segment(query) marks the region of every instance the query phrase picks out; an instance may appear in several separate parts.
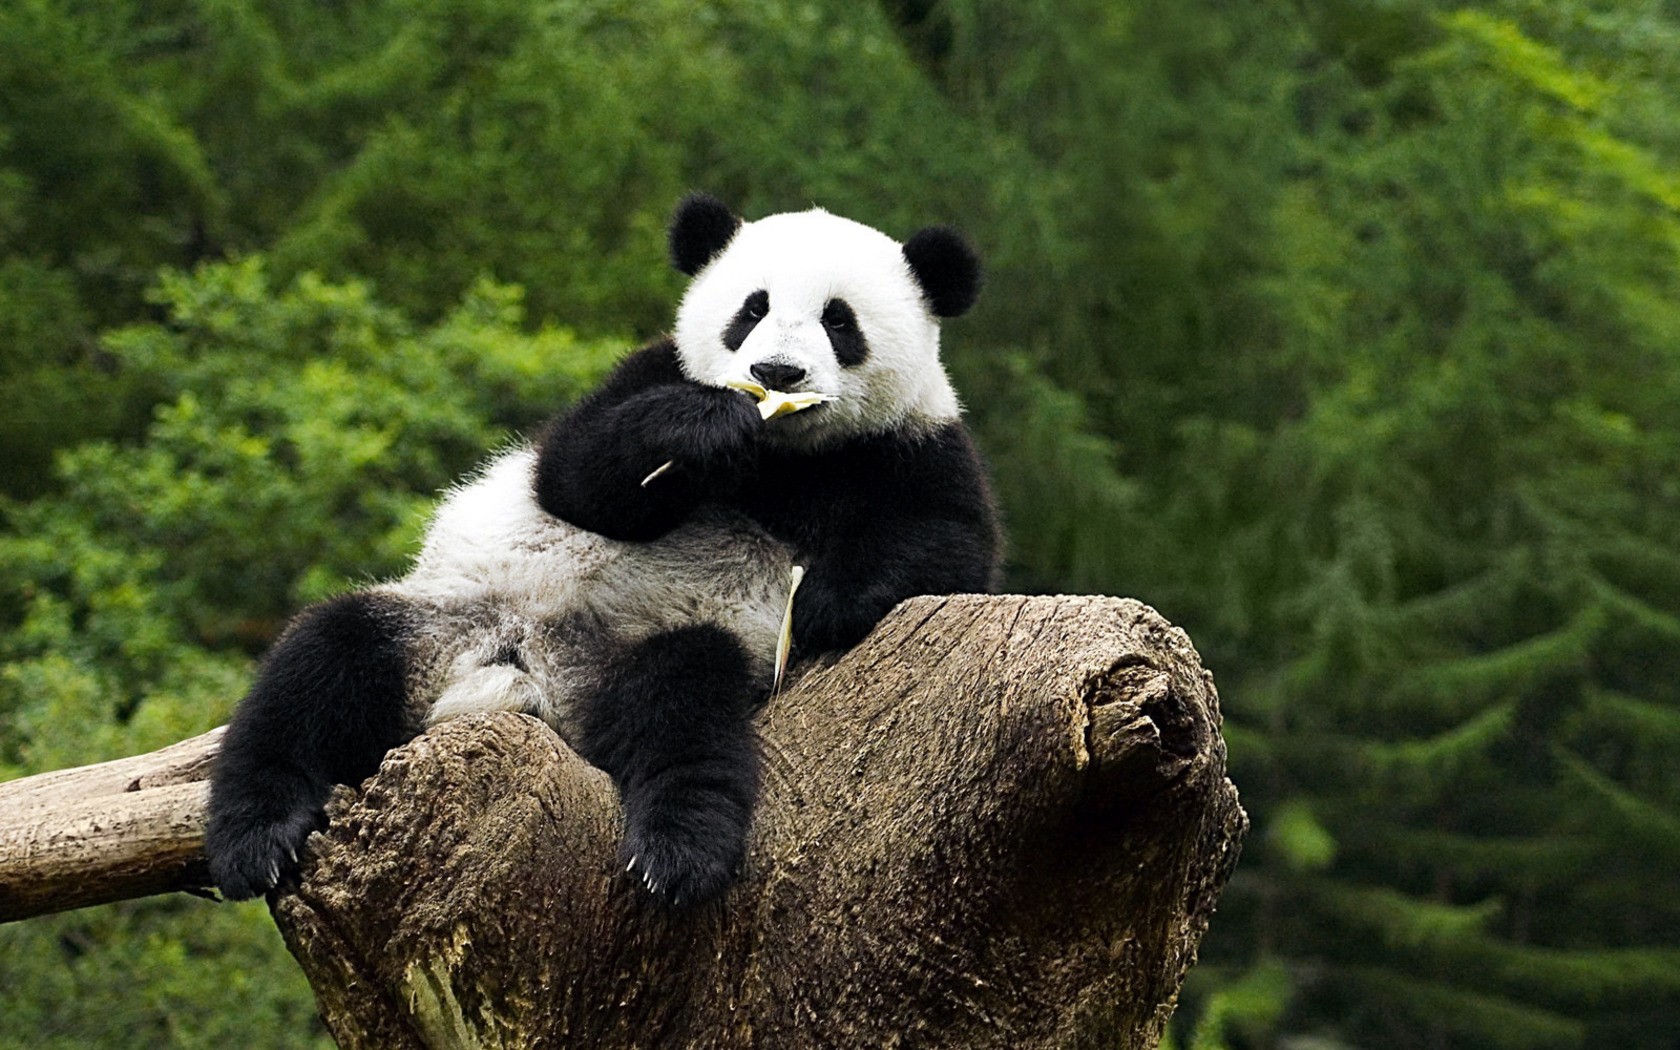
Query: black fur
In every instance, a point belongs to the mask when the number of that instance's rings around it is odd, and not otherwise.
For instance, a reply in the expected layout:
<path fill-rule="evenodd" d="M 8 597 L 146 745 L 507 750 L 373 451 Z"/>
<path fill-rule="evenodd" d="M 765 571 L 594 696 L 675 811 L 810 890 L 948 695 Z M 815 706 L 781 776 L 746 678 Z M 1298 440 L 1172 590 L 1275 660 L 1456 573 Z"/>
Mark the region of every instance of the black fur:
<path fill-rule="evenodd" d="M 955 421 L 929 434 L 863 435 L 815 452 L 790 452 L 762 442 L 763 425 L 749 398 L 735 391 L 704 387 L 682 378 L 668 340 L 628 357 L 597 392 L 551 426 L 539 452 L 538 498 L 543 507 L 578 526 L 619 538 L 650 539 L 678 525 L 704 500 L 736 506 L 799 552 L 808 570 L 794 605 L 794 642 L 805 654 L 854 646 L 897 602 L 914 595 L 985 591 L 994 587 L 1000 537 L 984 471 L 965 428 Z M 692 400 L 717 411 L 689 411 L 680 422 L 639 408 L 654 393 L 674 407 Z M 638 481 L 673 457 L 681 466 L 642 488 Z"/>
<path fill-rule="evenodd" d="M 676 269 L 688 276 L 694 276 L 727 245 L 741 225 L 741 219 L 733 214 L 720 200 L 703 193 L 691 193 L 679 204 L 673 217 L 668 236 L 670 257 Z"/>
<path fill-rule="evenodd" d="M 759 290 L 750 294 L 733 317 L 722 335 L 722 341 L 726 348 L 733 352 L 738 350 L 758 324 L 768 314 L 768 291 Z"/>
<path fill-rule="evenodd" d="M 333 784 L 358 782 L 376 770 L 385 753 L 418 731 L 404 704 L 407 660 L 403 638 L 410 622 L 408 609 L 397 598 L 353 593 L 312 607 L 297 617 L 262 662 L 253 688 L 240 704 L 226 732 L 212 776 L 205 848 L 213 881 L 229 899 L 244 899 L 264 892 L 292 870 L 305 837 L 321 825 L 322 809 Z"/>
<path fill-rule="evenodd" d="M 972 307 L 979 293 L 982 273 L 978 257 L 959 232 L 946 227 L 929 227 L 918 232 L 904 244 L 903 253 L 934 314 L 946 318 L 959 316 Z"/>
<path fill-rule="evenodd" d="M 637 541 L 656 538 L 683 522 L 702 499 L 730 491 L 751 475 L 764 426 L 751 399 L 737 391 L 702 386 L 684 378 L 677 363 L 674 344 L 667 340 L 631 355 L 590 395 L 548 428 L 540 443 L 536 482 L 537 498 L 545 510 L 577 526 L 616 539 Z M 644 486 L 640 481 L 673 460 L 677 466 Z"/>
<path fill-rule="evenodd" d="M 625 824 L 620 860 L 657 895 L 677 906 L 708 901 L 728 887 L 743 860 L 761 773 L 751 717 L 760 699 L 745 653 L 732 633 L 713 625 L 695 625 L 658 634 L 632 647 L 612 662 L 582 715 L 578 753 L 611 776 L 621 795 Z"/>
<path fill-rule="evenodd" d="M 842 366 L 853 367 L 860 365 L 867 359 L 869 350 L 854 311 L 843 299 L 833 299 L 826 304 L 822 316 L 822 321 L 836 357 Z"/>
<path fill-rule="evenodd" d="M 739 504 L 771 533 L 799 550 L 807 571 L 794 604 L 794 642 L 803 654 L 853 647 L 899 602 L 914 595 L 983 592 L 995 587 L 1000 543 L 996 515 L 981 463 L 964 426 L 955 421 L 928 435 L 884 434 L 858 437 L 812 454 L 765 450 L 754 484 L 743 487 Z"/>
<path fill-rule="evenodd" d="M 808 570 L 794 607 L 794 643 L 803 655 L 855 645 L 900 600 L 916 595 L 990 590 L 995 581 L 1000 539 L 983 469 L 965 429 L 955 421 L 932 432 L 861 435 L 816 452 L 794 452 L 767 444 L 757 408 L 741 392 L 698 385 L 684 376 L 668 339 L 628 356 L 597 390 L 548 427 L 539 444 L 534 493 L 543 509 L 584 529 L 627 542 L 654 539 L 685 521 L 703 501 L 734 505 L 795 551 Z M 381 757 L 420 728 L 405 700 L 408 636 L 418 612 L 394 598 L 359 593 L 324 603 L 302 613 L 269 654 L 230 724 L 213 777 L 206 848 L 215 882 L 229 898 L 254 896 L 292 869 L 297 849 L 318 825 L 331 784 L 357 782 L 376 770 Z M 721 628 L 701 623 L 655 636 L 617 655 L 581 714 L 579 753 L 610 774 L 624 799 L 624 855 L 665 900 L 681 904 L 709 899 L 726 888 L 741 862 L 761 774 L 750 715 L 761 700 L 739 640 Z M 903 251 L 933 312 L 952 317 L 968 309 L 979 289 L 979 262 L 958 234 L 935 227 L 914 236 Z M 684 273 L 695 274 L 729 243 L 740 223 L 720 202 L 695 194 L 680 205 L 670 233 L 672 260 Z M 823 314 L 838 361 L 853 367 L 869 354 L 852 310 L 834 299 Z M 743 342 L 751 328 L 739 313 L 729 329 Z M 669 462 L 676 465 L 644 486 L 641 482 Z M 517 650 L 496 657 L 519 666 Z"/>

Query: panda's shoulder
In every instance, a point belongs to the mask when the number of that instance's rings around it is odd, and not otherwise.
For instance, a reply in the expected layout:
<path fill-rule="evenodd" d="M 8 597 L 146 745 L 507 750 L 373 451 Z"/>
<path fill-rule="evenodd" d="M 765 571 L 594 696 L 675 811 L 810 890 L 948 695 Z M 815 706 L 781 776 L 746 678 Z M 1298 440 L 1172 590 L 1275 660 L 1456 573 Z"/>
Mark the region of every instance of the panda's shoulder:
<path fill-rule="evenodd" d="M 772 467 L 772 471 L 785 475 L 775 489 L 821 488 L 831 493 L 850 492 L 876 506 L 898 494 L 915 501 L 970 489 L 985 483 L 982 465 L 966 427 L 957 419 L 932 426 L 921 426 L 860 435 L 806 457 L 796 457 Z"/>
<path fill-rule="evenodd" d="M 680 364 L 675 340 L 666 336 L 629 354 L 620 361 L 614 370 L 613 377 L 648 385 L 681 381 L 684 377 Z"/>
<path fill-rule="evenodd" d="M 940 477 L 966 478 L 979 469 L 978 453 L 966 426 L 959 420 L 953 420 L 883 432 L 859 440 L 856 452 L 860 465 L 917 483 Z"/>
<path fill-rule="evenodd" d="M 669 338 L 664 338 L 623 356 L 599 385 L 580 402 L 580 406 L 608 404 L 616 402 L 647 388 L 683 382 L 685 378 L 681 368 L 675 342 Z"/>

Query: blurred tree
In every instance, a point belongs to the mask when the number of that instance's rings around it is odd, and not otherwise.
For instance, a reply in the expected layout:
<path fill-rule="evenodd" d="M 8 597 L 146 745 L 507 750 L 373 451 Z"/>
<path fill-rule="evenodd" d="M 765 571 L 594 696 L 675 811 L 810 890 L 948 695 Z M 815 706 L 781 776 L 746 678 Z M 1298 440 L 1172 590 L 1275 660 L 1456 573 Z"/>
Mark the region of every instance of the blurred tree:
<path fill-rule="evenodd" d="M 437 324 L 422 328 L 371 299 L 365 284 L 330 284 L 308 275 L 276 290 L 259 259 L 164 274 L 152 297 L 166 319 L 115 331 L 103 343 L 124 374 L 163 392 L 153 421 L 136 443 L 91 442 L 59 455 L 57 496 L 5 506 L 0 553 L 0 779 L 147 751 L 222 723 L 249 680 L 250 659 L 299 606 L 399 566 L 417 539 L 432 497 L 491 448 L 593 384 L 625 344 L 582 340 L 559 328 L 525 333 L 519 292 L 482 282 Z M 0 927 L 0 1013 L 7 1017 L 5 1045 L 297 1046 L 324 1042 L 304 987 L 261 905 L 208 909 L 180 901 L 148 901 Z"/>
<path fill-rule="evenodd" d="M 401 564 L 437 487 L 586 386 L 615 351 L 668 325 L 682 282 L 661 263 L 663 216 L 685 188 L 711 188 L 751 216 L 818 202 L 904 237 L 922 223 L 955 222 L 976 237 L 990 268 L 977 314 L 947 328 L 947 359 L 990 454 L 1010 526 L 1014 586 L 1138 594 L 1188 628 L 1223 681 L 1236 774 L 1258 825 L 1175 1030 L 1179 1046 L 1670 1046 L 1680 1020 L 1680 916 L 1668 887 L 1680 856 L 1680 357 L 1680 17 L 1665 0 L 1344 0 L 1292 5 L 1134 0 L 887 0 L 879 5 L 759 0 L 430 0 L 298 6 L 267 0 L 16 0 L 0 8 L 0 485 L 0 776 L 139 751 L 215 724 L 244 685 L 251 657 L 299 604 Z M 206 951 L 289 971 L 259 913 L 159 902 L 0 929 L 0 1007 L 45 1039 L 228 1042 Z M 278 1040 L 311 1037 L 301 988 L 281 974 L 238 1005 Z M 156 980 L 124 971 L 140 943 Z M 77 1009 L 95 987 L 112 1011 Z"/>
<path fill-rule="evenodd" d="M 1674 115 L 1676 22 L 1660 8 L 1515 3 L 1436 13 L 1421 3 L 1315 5 L 1291 18 L 1265 5 L 1005 5 L 952 2 L 899 13 L 953 95 L 1013 129 L 1065 192 L 1052 239 L 1069 276 L 1015 315 L 1022 341 L 1043 338 L 1043 372 L 1128 480 L 1118 488 L 1101 468 L 1057 480 L 1071 502 L 1104 487 L 1151 511 L 1111 517 L 1114 538 L 1094 555 L 1079 542 L 1103 526 L 1080 514 L 1060 545 L 1016 530 L 1017 554 L 1032 578 L 1075 580 L 1148 596 L 1190 629 L 1225 678 L 1234 760 L 1262 841 L 1215 928 L 1182 1031 L 1190 1046 L 1261 1045 L 1311 1036 L 1321 1045 L 1670 1046 L 1680 1012 L 1680 929 L 1664 889 L 1677 860 L 1674 639 L 1679 628 L 1680 445 Z"/>
<path fill-rule="evenodd" d="M 387 302 L 430 320 L 486 273 L 521 282 L 536 320 L 559 317 L 587 333 L 652 332 L 665 324 L 678 279 L 660 264 L 664 215 L 686 185 L 676 159 L 707 150 L 697 111 L 729 108 L 719 91 L 729 82 L 674 3 L 598 6 L 477 0 L 313 6 L 216 0 L 88 5 L 22 0 L 0 12 L 0 393 L 15 407 L 0 427 L 10 449 L 0 487 L 20 496 L 40 493 L 51 451 L 84 437 L 137 435 L 158 392 L 112 362 L 92 336 L 97 328 L 146 315 L 142 292 L 160 265 L 182 266 L 232 253 L 272 249 L 271 267 L 284 279 L 306 271 L 374 280 Z"/>

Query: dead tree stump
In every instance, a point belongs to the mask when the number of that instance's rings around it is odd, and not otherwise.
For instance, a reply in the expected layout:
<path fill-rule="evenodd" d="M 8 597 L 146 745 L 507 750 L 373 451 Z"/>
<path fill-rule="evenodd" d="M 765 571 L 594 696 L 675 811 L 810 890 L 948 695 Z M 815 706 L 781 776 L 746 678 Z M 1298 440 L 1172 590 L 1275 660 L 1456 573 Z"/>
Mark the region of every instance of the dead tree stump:
<path fill-rule="evenodd" d="M 536 720 L 507 714 L 449 722 L 391 754 L 376 777 L 334 797 L 329 830 L 311 840 L 301 885 L 271 899 L 278 924 L 313 985 L 330 1028 L 343 1047 L 1153 1047 L 1233 864 L 1247 822 L 1226 771 L 1216 691 L 1184 634 L 1135 601 L 1099 598 L 952 597 L 908 601 L 845 658 L 808 668 L 762 716 L 768 773 L 746 872 L 724 901 L 692 912 L 668 913 L 649 899 L 617 858 L 619 810 L 611 784 Z"/>

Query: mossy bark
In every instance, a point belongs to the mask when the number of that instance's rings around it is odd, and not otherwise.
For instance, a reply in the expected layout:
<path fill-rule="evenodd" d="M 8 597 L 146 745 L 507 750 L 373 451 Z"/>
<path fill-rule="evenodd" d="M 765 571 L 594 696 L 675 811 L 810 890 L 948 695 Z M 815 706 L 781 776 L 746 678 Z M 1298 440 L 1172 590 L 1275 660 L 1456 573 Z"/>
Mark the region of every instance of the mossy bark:
<path fill-rule="evenodd" d="M 971 1047 L 1154 1046 L 1234 861 L 1247 823 L 1227 776 L 1216 692 L 1185 635 L 1138 602 L 1101 598 L 952 597 L 908 601 L 845 658 L 805 668 L 761 719 L 768 773 L 746 872 L 724 901 L 691 912 L 665 912 L 645 895 L 617 858 L 618 808 L 611 784 L 537 721 L 509 714 L 448 722 L 393 753 L 375 778 L 334 798 L 329 829 L 311 840 L 301 885 L 271 901 L 277 921 L 316 990 L 329 1026 L 343 1047 Z"/>

